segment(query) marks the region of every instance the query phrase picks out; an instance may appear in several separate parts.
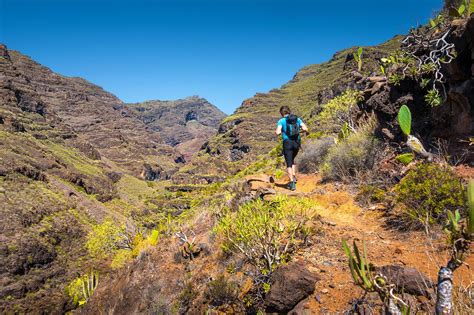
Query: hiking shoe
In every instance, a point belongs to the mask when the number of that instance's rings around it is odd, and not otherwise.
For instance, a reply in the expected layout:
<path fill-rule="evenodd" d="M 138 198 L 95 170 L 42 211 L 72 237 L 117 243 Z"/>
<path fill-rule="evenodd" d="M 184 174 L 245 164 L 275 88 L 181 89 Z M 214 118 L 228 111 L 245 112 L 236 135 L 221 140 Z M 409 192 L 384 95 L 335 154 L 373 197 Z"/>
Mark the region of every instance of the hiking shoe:
<path fill-rule="evenodd" d="M 296 190 L 296 182 L 293 181 L 288 184 L 288 189 L 293 191 Z"/>

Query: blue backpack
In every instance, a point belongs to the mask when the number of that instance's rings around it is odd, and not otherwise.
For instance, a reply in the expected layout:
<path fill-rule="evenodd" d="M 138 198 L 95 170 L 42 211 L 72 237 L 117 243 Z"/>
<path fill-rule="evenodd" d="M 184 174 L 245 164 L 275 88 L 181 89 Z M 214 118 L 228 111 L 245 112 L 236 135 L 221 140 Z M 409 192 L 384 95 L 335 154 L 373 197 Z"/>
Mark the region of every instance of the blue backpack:
<path fill-rule="evenodd" d="M 286 124 L 285 133 L 288 137 L 291 140 L 298 141 L 299 137 L 300 127 L 298 123 L 298 117 L 295 115 L 291 114 L 286 117 Z"/>

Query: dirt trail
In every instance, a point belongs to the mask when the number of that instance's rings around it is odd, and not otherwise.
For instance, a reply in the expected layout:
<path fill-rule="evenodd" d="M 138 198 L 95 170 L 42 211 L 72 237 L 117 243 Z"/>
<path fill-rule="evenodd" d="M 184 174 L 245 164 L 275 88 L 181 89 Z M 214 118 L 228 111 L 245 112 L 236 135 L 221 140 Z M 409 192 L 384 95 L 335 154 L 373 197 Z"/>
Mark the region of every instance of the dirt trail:
<path fill-rule="evenodd" d="M 368 260 L 376 266 L 391 265 L 398 265 L 415 268 L 435 281 L 440 266 L 446 264 L 448 260 L 447 252 L 443 249 L 444 237 L 430 242 L 423 232 L 402 232 L 385 228 L 384 208 L 380 206 L 376 206 L 365 209 L 358 206 L 354 200 L 354 196 L 347 192 L 342 186 L 338 187 L 331 184 L 322 184 L 319 175 L 298 175 L 297 191 L 293 192 L 286 189 L 284 180 L 276 182 L 274 188 L 278 193 L 298 197 L 303 196 L 313 199 L 322 206 L 319 213 L 324 223 L 321 233 L 314 238 L 314 243 L 300 252 L 296 260 L 303 260 L 308 264 L 308 268 L 321 276 L 322 280 L 317 283 L 314 295 L 301 302 L 298 307 L 303 313 L 314 314 L 338 314 L 348 309 L 350 302 L 355 298 L 361 296 L 362 290 L 354 285 L 347 265 L 347 261 L 341 247 L 341 239 L 346 239 L 350 242 L 355 239 L 359 242 L 365 241 L 368 253 Z M 472 254 L 467 260 L 465 265 L 459 268 L 455 273 L 455 284 L 466 287 L 474 281 L 474 273 L 469 269 L 468 265 L 474 265 L 474 258 Z"/>

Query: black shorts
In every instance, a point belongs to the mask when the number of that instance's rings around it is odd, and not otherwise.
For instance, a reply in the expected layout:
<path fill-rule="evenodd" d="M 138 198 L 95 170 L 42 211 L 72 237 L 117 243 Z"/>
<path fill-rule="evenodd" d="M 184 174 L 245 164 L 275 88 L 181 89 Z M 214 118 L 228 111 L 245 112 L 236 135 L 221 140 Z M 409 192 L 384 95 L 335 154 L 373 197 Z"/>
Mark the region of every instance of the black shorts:
<path fill-rule="evenodd" d="M 300 147 L 300 143 L 299 141 L 289 140 L 284 140 L 283 143 L 283 153 L 285 160 L 286 164 L 288 168 L 293 166 L 295 157 L 297 156 Z"/>

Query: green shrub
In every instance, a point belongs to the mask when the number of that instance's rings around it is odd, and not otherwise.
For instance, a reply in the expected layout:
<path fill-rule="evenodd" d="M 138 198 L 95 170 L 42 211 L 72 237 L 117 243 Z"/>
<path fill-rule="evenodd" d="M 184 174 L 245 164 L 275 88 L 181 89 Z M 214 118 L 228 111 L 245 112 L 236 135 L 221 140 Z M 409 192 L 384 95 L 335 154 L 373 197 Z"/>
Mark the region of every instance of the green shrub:
<path fill-rule="evenodd" d="M 346 140 L 340 142 L 331 148 L 326 156 L 325 161 L 321 169 L 322 173 L 324 179 L 330 179 L 347 181 L 351 181 L 359 177 L 360 175 L 368 173 L 374 166 L 377 159 L 377 152 L 380 152 L 379 142 L 376 140 L 372 134 L 372 128 L 368 125 L 362 128 L 348 136 Z"/>
<path fill-rule="evenodd" d="M 116 251 L 119 247 L 120 242 L 123 240 L 123 235 L 125 228 L 117 225 L 112 219 L 107 219 L 102 223 L 94 226 L 91 232 L 88 234 L 87 239 L 86 246 L 91 256 L 99 258 L 103 258 L 109 256 Z"/>
<path fill-rule="evenodd" d="M 295 199 L 284 196 L 279 196 L 271 201 L 258 200 L 242 205 L 237 212 L 230 212 L 223 216 L 213 231 L 224 238 L 222 247 L 225 252 L 239 253 L 244 255 L 250 263 L 257 267 L 262 274 L 270 274 L 278 264 L 290 260 L 289 251 L 300 243 L 304 242 L 312 232 L 310 222 L 315 215 L 317 206 L 310 199 Z"/>
<path fill-rule="evenodd" d="M 195 288 L 192 282 L 188 281 L 189 282 L 185 283 L 184 287 L 179 296 L 178 299 L 180 314 L 185 314 L 188 312 L 191 305 L 194 300 L 198 295 L 198 293 Z"/>
<path fill-rule="evenodd" d="M 463 186 L 460 180 L 449 167 L 436 164 L 422 163 L 417 168 L 410 171 L 395 188 L 396 198 L 397 203 L 404 205 L 403 214 L 404 221 L 414 228 L 419 228 L 436 223 L 443 224 L 446 219 L 446 214 L 448 210 L 452 211 L 464 209 L 465 205 Z"/>
<path fill-rule="evenodd" d="M 369 205 L 373 203 L 380 203 L 386 200 L 386 198 L 387 192 L 384 190 L 376 186 L 372 185 L 363 185 L 360 189 L 356 198 L 357 199 L 355 200 L 364 205 Z"/>
<path fill-rule="evenodd" d="M 361 100 L 361 95 L 360 91 L 352 90 L 348 90 L 342 94 L 332 99 L 326 104 L 322 106 L 322 111 L 317 115 L 315 119 L 319 126 L 321 128 L 327 131 L 336 133 L 340 130 L 344 123 L 350 121 L 351 111 L 352 107 L 357 105 Z"/>

